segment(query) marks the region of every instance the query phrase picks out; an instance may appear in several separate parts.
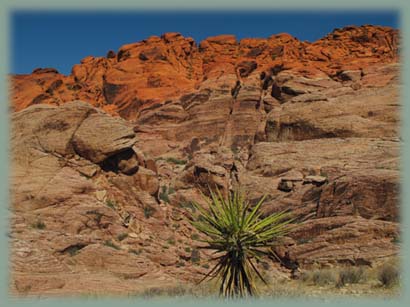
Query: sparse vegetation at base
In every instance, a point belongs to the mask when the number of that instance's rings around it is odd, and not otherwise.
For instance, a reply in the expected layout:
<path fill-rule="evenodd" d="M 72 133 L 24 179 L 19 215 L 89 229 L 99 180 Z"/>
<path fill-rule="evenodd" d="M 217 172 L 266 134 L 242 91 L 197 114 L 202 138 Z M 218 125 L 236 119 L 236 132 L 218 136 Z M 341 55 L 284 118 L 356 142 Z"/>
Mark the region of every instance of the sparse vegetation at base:
<path fill-rule="evenodd" d="M 315 269 L 304 271 L 301 275 L 299 281 L 308 286 L 319 287 L 338 288 L 338 289 L 354 287 L 354 285 L 361 285 L 357 287 L 363 288 L 367 287 L 375 291 L 381 287 L 386 288 L 393 288 L 399 286 L 400 276 L 399 267 L 396 260 L 391 260 L 375 267 L 361 266 L 341 266 L 330 268 Z"/>
<path fill-rule="evenodd" d="M 304 276 L 310 276 L 309 280 L 303 279 L 291 279 L 274 275 L 269 275 L 264 272 L 263 277 L 270 283 L 266 285 L 261 281 L 255 281 L 259 290 L 259 296 L 273 299 L 284 298 L 300 298 L 307 299 L 312 298 L 329 301 L 333 298 L 352 297 L 364 297 L 385 299 L 397 297 L 400 292 L 400 288 L 399 283 L 394 283 L 389 287 L 381 286 L 381 282 L 378 279 L 378 273 L 387 266 L 385 264 L 374 268 L 362 266 L 356 267 L 341 266 L 332 268 L 314 269 L 305 272 Z M 188 284 L 166 287 L 157 287 L 148 289 L 137 295 L 146 298 L 183 296 L 184 297 L 202 297 L 206 298 L 215 297 L 218 292 L 219 285 L 217 280 L 209 280 L 198 284 Z M 346 282 L 342 287 L 337 286 L 339 275 L 348 276 L 358 283 L 350 283 Z M 319 276 L 319 283 L 325 280 L 330 281 L 321 285 L 315 284 L 312 280 L 313 275 Z M 210 268 L 209 264 L 204 264 L 200 266 L 206 269 Z M 184 265 L 182 261 L 177 263 L 177 267 L 183 267 Z M 362 278 L 358 279 L 358 275 L 363 274 Z M 334 278 L 328 278 L 331 274 Z M 360 271 L 364 273 L 357 273 Z"/>
<path fill-rule="evenodd" d="M 391 287 L 394 285 L 399 283 L 400 275 L 398 267 L 394 265 L 389 263 L 384 263 L 379 269 L 377 277 L 378 279 L 384 287 Z"/>
<path fill-rule="evenodd" d="M 330 269 L 326 269 L 322 270 L 316 270 L 312 272 L 312 281 L 315 285 L 320 286 L 328 285 L 333 284 L 337 281 L 337 273 L 334 271 Z"/>
<path fill-rule="evenodd" d="M 337 286 L 340 287 L 344 286 L 347 284 L 356 284 L 362 281 L 366 278 L 365 274 L 365 270 L 361 266 L 359 267 L 349 267 L 341 268 L 338 275 Z"/>

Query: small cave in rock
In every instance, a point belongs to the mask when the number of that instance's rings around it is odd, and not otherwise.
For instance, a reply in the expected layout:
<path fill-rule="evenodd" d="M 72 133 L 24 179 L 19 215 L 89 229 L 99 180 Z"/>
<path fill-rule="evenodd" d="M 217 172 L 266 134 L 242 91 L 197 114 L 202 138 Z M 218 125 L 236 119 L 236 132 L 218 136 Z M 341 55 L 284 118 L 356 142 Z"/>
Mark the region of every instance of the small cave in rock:
<path fill-rule="evenodd" d="M 62 254 L 71 254 L 69 255 L 73 256 L 78 253 L 78 251 L 82 249 L 88 245 L 83 243 L 82 243 L 79 243 L 71 245 L 64 249 L 59 252 Z"/>
<path fill-rule="evenodd" d="M 283 100 L 283 98 L 281 94 L 281 90 L 279 86 L 275 83 L 272 84 L 271 95 L 272 97 L 280 101 L 281 103 Z"/>
<path fill-rule="evenodd" d="M 114 103 L 114 100 L 120 92 L 123 87 L 123 86 L 118 84 L 114 84 L 107 82 L 104 78 L 103 82 L 103 86 L 102 91 L 107 104 L 110 104 Z"/>
<path fill-rule="evenodd" d="M 138 160 L 134 152 L 130 147 L 120 152 L 110 156 L 100 163 L 100 167 L 101 167 L 103 171 L 107 172 L 122 173 L 127 175 L 131 175 L 135 174 L 138 170 Z"/>
<path fill-rule="evenodd" d="M 242 77 L 247 77 L 256 69 L 258 65 L 257 64 L 255 61 L 244 61 L 240 63 L 239 63 L 237 67 L 237 70 L 241 78 Z"/>
<path fill-rule="evenodd" d="M 275 76 L 280 72 L 284 70 L 285 70 L 283 66 L 283 64 L 278 64 L 270 68 L 271 73 L 274 77 Z"/>

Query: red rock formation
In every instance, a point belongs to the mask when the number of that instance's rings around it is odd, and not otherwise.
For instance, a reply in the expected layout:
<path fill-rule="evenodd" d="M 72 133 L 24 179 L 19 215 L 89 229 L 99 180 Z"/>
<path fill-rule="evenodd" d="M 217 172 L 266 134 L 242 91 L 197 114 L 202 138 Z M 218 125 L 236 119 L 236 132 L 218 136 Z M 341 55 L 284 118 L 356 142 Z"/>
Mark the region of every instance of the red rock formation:
<path fill-rule="evenodd" d="M 398 61 L 398 31 L 390 28 L 365 25 L 360 27 L 347 27 L 335 30 L 325 37 L 313 43 L 302 42 L 288 34 L 277 34 L 265 39 L 243 39 L 238 42 L 233 35 L 223 35 L 209 38 L 203 41 L 197 46 L 193 38 L 186 38 L 178 33 L 166 33 L 160 37 L 154 36 L 140 42 L 122 46 L 117 53 L 109 52 L 106 58 L 85 57 L 80 64 L 74 65 L 70 75 L 66 76 L 59 74 L 55 69 L 35 69 L 31 75 L 16 75 L 11 77 L 12 91 L 12 107 L 16 112 L 32 104 L 44 103 L 57 105 L 78 99 L 86 101 L 112 114 L 117 114 L 128 119 L 136 119 L 142 110 L 195 91 L 208 80 L 213 80 L 213 87 L 218 86 L 218 79 L 222 76 L 234 74 L 233 80 L 228 80 L 227 87 L 233 88 L 237 79 L 246 78 L 253 71 L 271 73 L 271 69 L 277 65 L 300 76 L 310 78 L 328 76 L 335 78 L 343 78 L 340 73 L 347 70 L 363 70 L 375 63 L 390 63 Z"/>
<path fill-rule="evenodd" d="M 193 214 L 188 202 L 201 201 L 200 192 L 216 186 L 224 192 L 239 186 L 245 189 L 251 202 L 256 202 L 266 194 L 265 213 L 288 209 L 300 223 L 276 250 L 279 257 L 299 263 L 301 269 L 317 264 L 328 265 L 344 263 L 372 265 L 399 252 L 399 148 L 399 94 L 398 31 L 387 27 L 364 26 L 338 29 L 315 43 L 302 42 L 287 34 L 274 35 L 266 39 L 243 39 L 238 42 L 231 34 L 211 37 L 196 45 L 194 41 L 177 33 L 170 33 L 121 47 L 117 53 L 109 51 L 106 58 L 86 57 L 66 77 L 54 69 L 36 69 L 32 74 L 12 76 L 12 135 L 11 140 L 12 162 L 11 190 L 12 200 L 12 291 L 17 293 L 44 294 L 85 293 L 110 290 L 114 293 L 140 291 L 155 285 L 197 280 L 206 270 L 195 265 L 185 247 L 194 248 L 199 244 L 192 240 L 193 229 L 186 218 Z M 275 264 L 265 272 L 276 277 Z M 95 106 L 79 102 L 64 103 L 81 99 Z"/>

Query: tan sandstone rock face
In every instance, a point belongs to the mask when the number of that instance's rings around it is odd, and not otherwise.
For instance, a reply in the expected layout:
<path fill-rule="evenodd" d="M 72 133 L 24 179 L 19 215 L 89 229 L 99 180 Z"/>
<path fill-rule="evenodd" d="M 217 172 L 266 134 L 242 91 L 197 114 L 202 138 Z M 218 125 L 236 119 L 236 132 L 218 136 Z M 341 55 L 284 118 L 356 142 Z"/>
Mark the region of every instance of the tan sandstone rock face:
<path fill-rule="evenodd" d="M 12 198 L 12 275 L 11 290 L 23 294 L 87 293 L 107 290 L 124 293 L 140 291 L 146 287 L 155 285 L 156 276 L 162 276 L 162 282 L 169 284 L 175 281 L 179 269 L 174 266 L 179 260 L 178 254 L 187 246 L 191 246 L 191 227 L 187 221 L 172 221 L 172 215 L 182 215 L 181 209 L 160 206 L 156 196 L 159 188 L 157 173 L 145 168 L 146 160 L 142 157 L 138 160 L 133 148 L 137 141 L 131 125 L 120 118 L 114 118 L 84 102 L 76 101 L 59 107 L 43 105 L 33 106 L 12 115 L 12 134 L 11 138 L 12 162 L 11 192 Z M 190 280 L 197 278 L 196 274 L 186 273 L 184 278 Z M 191 271 L 190 257 L 186 257 L 186 270 Z M 160 256 L 166 254 L 170 261 L 165 262 Z M 152 253 L 158 256 L 151 259 Z"/>
<path fill-rule="evenodd" d="M 198 280 L 206 270 L 202 267 L 209 255 L 201 251 L 199 263 L 192 261 L 191 251 L 201 244 L 192 239 L 194 232 L 189 220 L 195 212 L 190 201 L 205 204 L 200 193 L 207 193 L 208 186 L 217 187 L 225 194 L 239 186 L 245 189 L 252 204 L 267 194 L 263 209 L 266 214 L 288 209 L 297 221 L 294 231 L 274 248 L 286 270 L 288 262 L 305 269 L 313 265 L 354 264 L 371 265 L 398 253 L 400 169 L 400 65 L 398 61 L 398 31 L 386 27 L 364 26 L 338 29 L 314 43 L 301 42 L 287 34 L 273 35 L 266 39 L 237 39 L 229 35 L 208 38 L 199 44 L 177 33 L 170 33 L 121 47 L 117 53 L 109 52 L 106 58 L 87 57 L 73 67 L 71 75 L 65 76 L 52 69 L 37 69 L 31 75 L 11 76 L 12 92 L 11 138 L 12 252 L 12 291 L 21 294 L 53 294 L 98 292 L 133 293 L 154 286 Z M 268 259 L 270 275 L 281 264 Z"/>

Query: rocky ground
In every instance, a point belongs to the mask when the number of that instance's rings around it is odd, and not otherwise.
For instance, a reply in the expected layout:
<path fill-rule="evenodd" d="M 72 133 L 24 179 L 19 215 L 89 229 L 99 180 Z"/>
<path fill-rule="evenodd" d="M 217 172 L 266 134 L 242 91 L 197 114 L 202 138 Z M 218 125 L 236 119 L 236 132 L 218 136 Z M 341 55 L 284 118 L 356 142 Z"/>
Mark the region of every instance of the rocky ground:
<path fill-rule="evenodd" d="M 327 267 L 346 265 L 374 267 L 398 254 L 400 238 L 399 224 L 400 154 L 400 65 L 398 61 L 398 31 L 386 27 L 365 26 L 340 28 L 314 43 L 302 42 L 286 34 L 273 35 L 267 39 L 244 39 L 239 42 L 232 36 L 211 37 L 197 45 L 193 40 L 176 33 L 170 33 L 121 47 L 117 53 L 110 51 L 105 58 L 84 58 L 67 77 L 52 69 L 36 69 L 32 74 L 12 76 L 11 153 L 11 273 L 10 290 L 15 295 L 131 294 L 178 283 L 189 284 L 199 280 L 209 269 L 209 254 L 198 250 L 198 235 L 187 220 L 195 213 L 190 201 L 202 202 L 200 195 L 208 186 L 220 188 L 224 193 L 239 186 L 246 190 L 251 202 L 256 202 L 264 195 L 268 196 L 263 208 L 265 213 L 286 209 L 291 211 L 297 222 L 294 230 L 274 249 L 282 262 L 270 258 L 259 264 L 265 274 L 289 278 L 295 265 L 302 272 L 318 266 Z"/>

